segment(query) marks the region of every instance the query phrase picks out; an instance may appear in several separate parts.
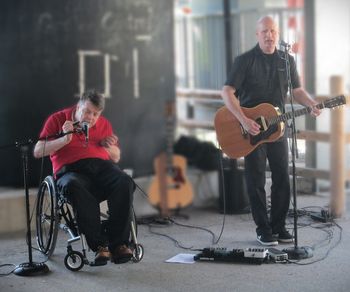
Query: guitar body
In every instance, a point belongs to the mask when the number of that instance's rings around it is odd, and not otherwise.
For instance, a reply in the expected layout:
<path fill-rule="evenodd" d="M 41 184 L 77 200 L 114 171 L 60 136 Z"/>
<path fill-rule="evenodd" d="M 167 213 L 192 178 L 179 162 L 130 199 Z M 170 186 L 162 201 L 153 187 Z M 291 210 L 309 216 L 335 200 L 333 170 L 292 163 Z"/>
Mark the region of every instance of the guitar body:
<path fill-rule="evenodd" d="M 172 165 L 167 164 L 168 157 L 165 152 L 157 156 L 154 161 L 155 177 L 151 183 L 149 190 L 149 200 L 152 205 L 160 208 L 162 215 L 167 215 L 168 210 L 172 210 L 188 206 L 193 200 L 193 191 L 191 183 L 186 178 L 186 160 L 183 156 L 177 155 L 172 155 Z"/>
<path fill-rule="evenodd" d="M 248 155 L 251 152 L 259 145 L 263 143 L 276 141 L 278 139 L 283 135 L 286 121 L 294 116 L 295 117 L 310 113 L 312 109 L 311 107 L 307 107 L 290 112 L 281 114 L 279 109 L 267 103 L 263 103 L 253 108 L 246 108 L 242 107 L 242 110 L 246 116 L 256 121 L 260 126 L 260 133 L 254 136 L 249 134 L 244 130 L 239 122 L 229 110 L 224 106 L 217 111 L 214 122 L 218 141 L 224 153 L 232 158 L 237 158 Z M 346 99 L 344 95 L 341 95 L 336 97 L 327 99 L 313 107 L 320 109 L 327 108 L 334 108 L 346 104 Z"/>
<path fill-rule="evenodd" d="M 276 141 L 278 139 L 284 134 L 284 123 L 282 122 L 275 124 L 273 129 L 267 125 L 267 129 L 263 129 L 263 125 L 261 125 L 261 133 L 256 136 L 253 136 L 245 132 L 240 123 L 225 105 L 218 110 L 215 116 L 214 123 L 218 142 L 225 154 L 232 158 L 239 158 L 247 155 L 255 149 L 259 145 L 263 143 Z M 261 119 L 276 117 L 280 115 L 279 110 L 270 104 L 266 103 L 264 103 L 252 108 L 246 108 L 242 107 L 242 110 L 246 116 L 256 121 L 260 124 Z"/>

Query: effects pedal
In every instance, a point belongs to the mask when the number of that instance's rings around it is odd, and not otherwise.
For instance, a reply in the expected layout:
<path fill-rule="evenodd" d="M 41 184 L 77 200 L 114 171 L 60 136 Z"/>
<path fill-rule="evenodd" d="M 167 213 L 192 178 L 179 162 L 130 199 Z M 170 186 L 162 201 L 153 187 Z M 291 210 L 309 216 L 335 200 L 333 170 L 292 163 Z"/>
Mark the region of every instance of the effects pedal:
<path fill-rule="evenodd" d="M 267 257 L 268 251 L 266 248 L 246 248 L 244 251 L 244 256 L 250 258 L 259 258 L 263 259 Z"/>
<path fill-rule="evenodd" d="M 288 254 L 285 252 L 279 250 L 275 248 L 268 248 L 268 256 L 272 261 L 277 263 L 286 262 L 288 259 Z"/>

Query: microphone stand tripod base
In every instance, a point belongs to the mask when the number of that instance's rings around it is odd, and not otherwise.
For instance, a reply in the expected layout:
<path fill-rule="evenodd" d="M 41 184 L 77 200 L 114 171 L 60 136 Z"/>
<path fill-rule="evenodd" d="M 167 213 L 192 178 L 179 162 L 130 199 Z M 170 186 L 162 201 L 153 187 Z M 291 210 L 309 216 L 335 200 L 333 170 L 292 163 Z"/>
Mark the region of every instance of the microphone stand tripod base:
<path fill-rule="evenodd" d="M 294 246 L 294 247 L 283 249 L 284 252 L 288 254 L 288 259 L 298 260 L 303 259 L 311 258 L 313 255 L 313 251 L 311 247 L 307 247 L 307 246 L 302 247 Z"/>
<path fill-rule="evenodd" d="M 21 276 L 29 276 L 41 274 L 45 274 L 49 272 L 49 270 L 48 266 L 44 263 L 41 263 L 29 262 L 27 263 L 23 263 L 17 266 L 14 271 L 13 273 L 16 275 Z"/>

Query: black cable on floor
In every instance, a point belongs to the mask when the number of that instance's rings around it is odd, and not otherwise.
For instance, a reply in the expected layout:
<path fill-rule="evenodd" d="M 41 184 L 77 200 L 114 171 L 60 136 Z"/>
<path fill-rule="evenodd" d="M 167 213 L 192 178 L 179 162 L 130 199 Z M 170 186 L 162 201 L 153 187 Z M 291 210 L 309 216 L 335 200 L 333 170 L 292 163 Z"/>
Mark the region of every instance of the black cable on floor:
<path fill-rule="evenodd" d="M 10 272 L 6 273 L 0 273 L 0 277 L 7 276 L 13 273 L 15 269 L 12 269 Z M 0 268 L 8 266 L 15 267 L 17 266 L 14 264 L 2 264 L 1 263 Z"/>
<path fill-rule="evenodd" d="M 318 249 L 323 248 L 330 244 L 334 238 L 335 234 L 331 228 L 336 227 L 339 231 L 339 237 L 337 241 L 332 245 L 328 249 L 324 255 L 320 258 L 310 261 L 303 263 L 299 260 L 293 261 L 295 260 L 288 260 L 288 263 L 291 263 L 299 265 L 309 265 L 325 260 L 329 255 L 331 251 L 337 247 L 340 243 L 342 239 L 342 235 L 343 229 L 339 224 L 335 222 L 333 218 L 326 218 L 330 221 L 324 223 L 320 222 L 315 223 L 312 221 L 307 223 L 303 223 L 299 222 L 298 226 L 303 228 L 308 227 L 320 230 L 326 233 L 326 237 L 319 242 L 312 245 L 311 247 L 314 252 Z M 299 217 L 309 218 L 312 220 L 311 216 L 312 212 L 307 209 L 313 209 L 317 208 L 322 210 L 324 208 L 317 206 L 309 206 L 297 211 Z M 289 215 L 293 217 L 293 214 Z"/>

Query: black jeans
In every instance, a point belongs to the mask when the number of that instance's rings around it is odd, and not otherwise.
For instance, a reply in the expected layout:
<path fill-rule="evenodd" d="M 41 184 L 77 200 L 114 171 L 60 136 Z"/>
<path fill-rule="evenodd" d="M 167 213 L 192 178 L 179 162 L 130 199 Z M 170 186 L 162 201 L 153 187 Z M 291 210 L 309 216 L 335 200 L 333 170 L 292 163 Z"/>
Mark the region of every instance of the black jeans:
<path fill-rule="evenodd" d="M 251 153 L 245 157 L 245 174 L 253 218 L 257 226 L 256 231 L 258 235 L 269 233 L 278 233 L 281 229 L 285 227 L 285 220 L 289 208 L 290 194 L 290 186 L 288 164 L 288 143 L 286 137 L 276 141 L 277 142 L 261 144 Z M 266 159 L 268 160 L 271 171 L 272 184 L 271 189 L 271 208 L 270 221 L 268 214 L 266 200 L 265 184 L 266 180 L 265 174 L 266 168 Z"/>
<path fill-rule="evenodd" d="M 95 252 L 98 246 L 102 246 L 106 245 L 106 239 L 103 235 L 100 217 L 100 202 L 107 200 L 109 212 L 109 217 L 106 228 L 107 238 L 110 250 L 112 251 L 119 245 L 128 243 L 130 232 L 130 211 L 132 204 L 135 185 L 132 179 L 126 174 L 113 162 L 99 159 L 84 159 L 77 162 L 67 165 L 56 174 L 58 191 L 65 195 L 72 204 L 77 216 L 77 221 L 80 232 L 84 233 L 89 247 Z"/>

